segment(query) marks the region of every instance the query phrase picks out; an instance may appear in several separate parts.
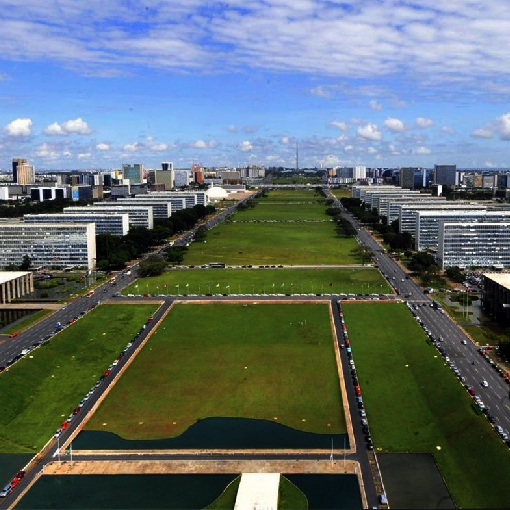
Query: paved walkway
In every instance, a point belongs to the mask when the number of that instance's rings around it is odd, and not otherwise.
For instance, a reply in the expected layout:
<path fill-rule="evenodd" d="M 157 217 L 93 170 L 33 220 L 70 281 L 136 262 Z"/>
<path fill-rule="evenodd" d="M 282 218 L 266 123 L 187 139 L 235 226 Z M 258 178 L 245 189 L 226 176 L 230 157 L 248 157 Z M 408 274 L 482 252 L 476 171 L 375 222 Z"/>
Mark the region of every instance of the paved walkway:
<path fill-rule="evenodd" d="M 241 479 L 238 490 L 235 503 L 234 510 L 276 510 L 278 507 L 278 497 L 280 478 L 280 473 L 243 473 Z"/>

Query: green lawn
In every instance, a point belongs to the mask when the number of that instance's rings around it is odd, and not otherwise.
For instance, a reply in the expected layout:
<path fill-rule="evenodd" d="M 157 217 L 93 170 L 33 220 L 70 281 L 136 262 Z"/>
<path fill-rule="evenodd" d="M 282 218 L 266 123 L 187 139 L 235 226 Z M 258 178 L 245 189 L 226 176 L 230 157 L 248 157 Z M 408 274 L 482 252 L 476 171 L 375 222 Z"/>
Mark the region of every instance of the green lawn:
<path fill-rule="evenodd" d="M 146 320 L 156 309 L 155 305 L 139 306 L 104 305 L 97 308 L 60 333 L 47 344 L 38 348 L 0 375 L 0 453 L 24 453 L 37 451 L 47 442 L 65 417 L 67 417 L 103 372 Z"/>
<path fill-rule="evenodd" d="M 48 309 L 43 309 L 41 310 L 36 310 L 32 313 L 24 318 L 9 326 L 2 330 L 2 334 L 9 334 L 16 331 L 19 332 L 31 326 L 35 323 L 41 320 L 50 314 L 55 312 L 54 310 Z"/>
<path fill-rule="evenodd" d="M 280 293 L 284 294 L 335 293 L 392 293 L 391 289 L 383 278 L 378 270 L 369 267 L 356 269 L 300 269 L 296 268 L 282 269 L 209 269 L 171 270 L 160 276 L 140 279 L 132 283 L 124 290 L 122 294 L 205 294 L 209 293 L 216 294 L 271 294 Z"/>
<path fill-rule="evenodd" d="M 268 220 L 275 220 L 279 221 L 288 220 L 307 220 L 331 222 L 332 218 L 325 213 L 326 208 L 324 203 L 318 203 L 298 202 L 294 203 L 284 202 L 271 202 L 261 199 L 254 208 L 238 212 L 232 220 L 239 222 L 243 221 Z"/>
<path fill-rule="evenodd" d="M 207 235 L 207 242 L 192 242 L 184 259 L 185 265 L 199 265 L 217 261 L 233 265 L 260 264 L 314 265 L 334 264 L 343 265 L 360 263 L 350 252 L 358 245 L 354 238 L 348 239 L 337 237 L 333 222 L 325 223 L 229 223 L 216 226 Z"/>
<path fill-rule="evenodd" d="M 198 420 L 209 417 L 237 417 L 274 420 L 297 429 L 318 433 L 344 433 L 346 429 L 342 406 L 328 304 L 217 304 L 177 304 L 87 424 L 88 430 L 107 430 L 127 439 L 152 439 L 176 437 Z"/>
<path fill-rule="evenodd" d="M 424 333 L 403 304 L 345 304 L 343 308 L 375 447 L 384 451 L 401 452 L 428 452 L 433 454 L 457 506 L 464 507 L 508 508 L 510 504 L 508 481 L 510 477 L 510 452 L 494 432 L 485 417 L 476 414 L 472 407 L 472 400 L 434 348 L 428 344 Z"/>
<path fill-rule="evenodd" d="M 298 189 L 272 189 L 267 192 L 267 196 L 260 199 L 269 202 L 273 201 L 278 202 L 285 201 L 289 202 L 298 201 L 314 201 L 319 200 L 323 201 L 326 199 L 314 189 L 306 189 L 300 188 Z"/>

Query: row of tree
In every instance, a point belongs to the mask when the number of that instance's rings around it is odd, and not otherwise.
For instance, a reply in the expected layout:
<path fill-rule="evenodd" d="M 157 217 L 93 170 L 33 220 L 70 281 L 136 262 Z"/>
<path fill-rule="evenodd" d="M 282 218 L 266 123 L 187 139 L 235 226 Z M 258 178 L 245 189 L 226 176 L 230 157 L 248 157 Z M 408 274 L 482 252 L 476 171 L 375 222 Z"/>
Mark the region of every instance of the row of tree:
<path fill-rule="evenodd" d="M 192 208 L 180 210 L 173 213 L 171 217 L 166 219 L 157 219 L 152 230 L 142 227 L 132 227 L 126 236 L 121 237 L 108 234 L 96 235 L 96 254 L 97 260 L 96 265 L 99 270 L 116 270 L 123 269 L 128 261 L 141 257 L 153 247 L 161 244 L 174 235 L 193 228 L 198 221 L 216 211 L 213 206 L 196 205 Z"/>

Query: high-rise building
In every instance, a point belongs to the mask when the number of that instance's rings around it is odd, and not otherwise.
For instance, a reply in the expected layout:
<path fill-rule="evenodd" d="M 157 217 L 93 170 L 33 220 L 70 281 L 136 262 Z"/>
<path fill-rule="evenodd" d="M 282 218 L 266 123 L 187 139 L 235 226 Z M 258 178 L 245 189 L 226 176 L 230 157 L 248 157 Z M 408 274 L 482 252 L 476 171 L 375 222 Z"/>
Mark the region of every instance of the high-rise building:
<path fill-rule="evenodd" d="M 143 182 L 144 174 L 144 164 L 123 164 L 122 169 L 123 179 L 129 179 L 130 184 L 139 184 Z"/>
<path fill-rule="evenodd" d="M 459 184 L 459 176 L 455 165 L 434 165 L 435 183 L 436 184 L 446 185 L 451 186 L 455 186 Z"/>
<path fill-rule="evenodd" d="M 174 169 L 174 167 L 173 162 L 163 162 L 161 163 L 162 167 L 162 171 L 173 171 Z"/>
<path fill-rule="evenodd" d="M 19 184 L 35 184 L 35 169 L 33 166 L 29 165 L 27 159 L 21 158 L 15 158 L 12 160 L 13 182 Z"/>

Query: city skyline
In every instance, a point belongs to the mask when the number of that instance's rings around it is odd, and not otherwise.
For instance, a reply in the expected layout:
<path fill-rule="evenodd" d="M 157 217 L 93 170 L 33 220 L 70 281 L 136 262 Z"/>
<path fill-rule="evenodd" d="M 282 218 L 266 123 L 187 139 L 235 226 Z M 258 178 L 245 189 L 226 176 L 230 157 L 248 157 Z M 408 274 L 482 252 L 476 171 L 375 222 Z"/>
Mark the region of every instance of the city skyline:
<path fill-rule="evenodd" d="M 72 1 L 0 0 L 3 16 L 0 26 L 0 167 L 9 170 L 12 158 L 26 158 L 39 169 L 119 168 L 122 163 L 139 162 L 158 168 L 162 161 L 173 161 L 176 167 L 190 166 L 193 162 L 211 166 L 255 164 L 294 167 L 298 142 L 300 167 L 348 165 L 433 167 L 434 163 L 483 168 L 510 167 L 510 95 L 508 37 L 510 6 L 503 0 L 460 0 L 439 6 L 431 0 L 366 0 L 361 8 L 355 0 L 233 0 L 227 3 L 192 0 L 147 0 L 142 4 L 125 0 L 90 0 L 85 6 Z"/>

